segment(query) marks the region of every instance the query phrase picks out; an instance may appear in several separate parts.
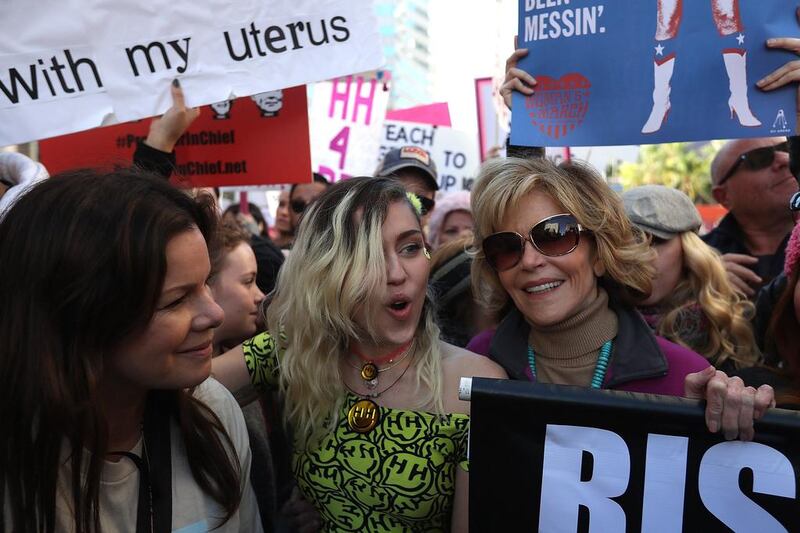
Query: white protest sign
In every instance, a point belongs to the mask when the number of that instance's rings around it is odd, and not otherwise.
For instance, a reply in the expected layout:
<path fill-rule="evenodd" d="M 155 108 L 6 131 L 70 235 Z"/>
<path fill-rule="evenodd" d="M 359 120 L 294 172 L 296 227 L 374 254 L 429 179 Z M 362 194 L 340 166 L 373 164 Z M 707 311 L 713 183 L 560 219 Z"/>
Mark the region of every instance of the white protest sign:
<path fill-rule="evenodd" d="M 309 116 L 313 168 L 332 182 L 356 176 L 373 175 L 377 165 L 374 155 L 378 152 L 380 136 L 388 102 L 389 92 L 380 81 L 359 76 L 347 76 L 328 82 L 316 84 L 313 89 L 311 110 Z"/>
<path fill-rule="evenodd" d="M 378 163 L 389 149 L 410 145 L 418 146 L 429 152 L 436 165 L 441 191 L 470 190 L 480 165 L 478 143 L 474 136 L 448 127 L 392 120 L 385 120 L 382 131 Z"/>
<path fill-rule="evenodd" d="M 179 77 L 190 107 L 375 69 L 384 61 L 371 0 L 352 0 L 345 2 L 298 0 L 150 0 L 146 2 L 113 2 L 109 0 L 37 0 L 34 7 L 26 0 L 6 0 L 1 8 L 0 32 L 0 146 L 69 133 L 121 121 L 127 121 L 163 113 L 170 105 L 169 82 Z"/>

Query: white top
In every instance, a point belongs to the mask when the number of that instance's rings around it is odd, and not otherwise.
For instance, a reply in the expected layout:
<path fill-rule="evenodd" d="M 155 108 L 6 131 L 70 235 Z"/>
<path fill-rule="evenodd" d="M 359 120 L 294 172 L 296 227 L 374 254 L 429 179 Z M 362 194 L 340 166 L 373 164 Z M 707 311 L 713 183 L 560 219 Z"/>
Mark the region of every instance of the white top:
<path fill-rule="evenodd" d="M 263 531 L 254 494 L 249 480 L 251 457 L 248 435 L 241 410 L 231 394 L 213 378 L 209 378 L 195 389 L 194 396 L 205 403 L 219 418 L 234 444 L 241 467 L 243 496 L 238 512 L 222 527 L 213 531 L 220 533 L 251 532 L 259 533 Z M 173 421 L 171 429 L 172 485 L 172 531 L 182 533 L 208 532 L 217 526 L 224 513 L 221 507 L 201 490 L 193 478 L 186 456 L 184 444 L 178 426 Z M 100 495 L 100 520 L 102 533 L 135 533 L 138 501 L 139 472 L 133 461 L 122 459 L 116 462 L 105 462 L 101 478 Z M 56 532 L 72 532 L 72 507 L 68 467 L 64 467 L 59 480 L 60 489 L 57 497 Z M 141 455 L 141 440 L 130 452 Z"/>

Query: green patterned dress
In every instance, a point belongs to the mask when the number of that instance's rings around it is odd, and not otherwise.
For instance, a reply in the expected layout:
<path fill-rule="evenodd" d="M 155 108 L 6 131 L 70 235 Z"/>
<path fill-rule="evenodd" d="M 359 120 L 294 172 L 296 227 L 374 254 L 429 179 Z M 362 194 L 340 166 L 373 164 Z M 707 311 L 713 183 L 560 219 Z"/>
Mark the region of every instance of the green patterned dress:
<path fill-rule="evenodd" d="M 313 448 L 301 450 L 295 442 L 292 467 L 300 489 L 319 511 L 324 522 L 324 530 L 334 532 L 397 532 L 449 531 L 457 468 L 467 469 L 467 456 L 469 416 L 461 414 L 437 415 L 425 412 L 379 407 L 379 424 L 371 431 L 363 435 L 350 429 L 347 423 L 347 410 L 360 398 L 348 393 L 336 430 L 314 441 Z M 278 382 L 279 362 L 275 342 L 269 334 L 263 333 L 244 343 L 243 348 L 252 383 L 257 387 L 274 388 Z"/>

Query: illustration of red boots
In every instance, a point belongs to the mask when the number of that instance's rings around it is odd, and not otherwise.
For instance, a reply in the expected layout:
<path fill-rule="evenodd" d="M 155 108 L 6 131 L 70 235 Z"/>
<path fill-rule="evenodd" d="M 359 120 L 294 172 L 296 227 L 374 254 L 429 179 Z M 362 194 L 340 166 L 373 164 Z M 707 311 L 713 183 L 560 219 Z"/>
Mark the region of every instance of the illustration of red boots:
<path fill-rule="evenodd" d="M 661 59 L 654 60 L 654 78 L 653 107 L 647 122 L 641 130 L 643 134 L 650 134 L 659 130 L 666 119 L 671 107 L 670 97 L 671 89 L 670 84 L 674 69 L 675 58 L 675 54 L 671 54 Z"/>

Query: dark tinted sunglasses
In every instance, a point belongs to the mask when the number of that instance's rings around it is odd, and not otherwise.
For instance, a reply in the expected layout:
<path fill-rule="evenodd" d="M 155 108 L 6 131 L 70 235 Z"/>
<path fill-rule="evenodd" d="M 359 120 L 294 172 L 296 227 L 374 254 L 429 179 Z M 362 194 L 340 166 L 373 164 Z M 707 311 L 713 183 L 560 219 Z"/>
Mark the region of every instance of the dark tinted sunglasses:
<path fill-rule="evenodd" d="M 562 256 L 570 253 L 578 247 L 580 240 L 580 233 L 586 231 L 571 214 L 558 214 L 546 218 L 534 225 L 528 233 L 528 238 L 535 249 L 545 256 L 553 257 Z M 520 262 L 524 254 L 526 238 L 515 232 L 498 232 L 483 239 L 482 248 L 488 263 L 495 271 L 500 272 L 513 268 Z"/>
<path fill-rule="evenodd" d="M 430 211 L 434 209 L 435 205 L 435 201 L 423 196 L 417 195 L 418 200 L 419 200 L 422 207 L 422 211 L 421 215 L 423 216 L 430 212 Z"/>
<path fill-rule="evenodd" d="M 308 204 L 304 201 L 300 200 L 295 200 L 289 203 L 293 212 L 297 214 L 302 214 L 303 212 L 306 208 Z"/>
<path fill-rule="evenodd" d="M 731 178 L 741 166 L 749 170 L 754 171 L 760 170 L 768 167 L 773 164 L 776 151 L 789 153 L 788 142 L 783 142 L 773 146 L 763 147 L 754 149 L 739 155 L 732 167 L 730 169 L 716 185 L 721 185 Z"/>

